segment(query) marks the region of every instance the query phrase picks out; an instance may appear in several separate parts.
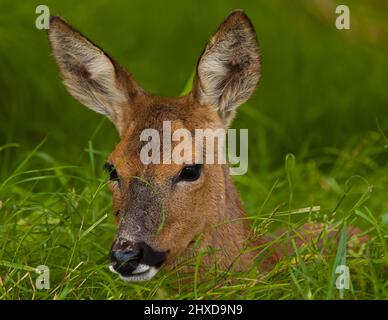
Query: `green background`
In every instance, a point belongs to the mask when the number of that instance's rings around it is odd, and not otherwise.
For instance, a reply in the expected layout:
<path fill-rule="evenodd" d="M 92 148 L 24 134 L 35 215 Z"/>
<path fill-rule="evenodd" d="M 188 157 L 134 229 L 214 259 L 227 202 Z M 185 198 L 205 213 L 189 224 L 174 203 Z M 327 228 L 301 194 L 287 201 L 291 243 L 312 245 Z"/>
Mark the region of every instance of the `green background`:
<path fill-rule="evenodd" d="M 376 128 L 376 117 L 384 126 L 388 112 L 388 73 L 386 1 L 351 1 L 351 30 L 336 30 L 335 25 L 335 6 L 333 1 L 274 1 L 96 1 L 46 1 L 53 15 L 61 15 L 131 71 L 140 84 L 154 95 L 179 96 L 189 77 L 207 40 L 227 14 L 234 8 L 244 8 L 255 25 L 260 43 L 263 63 L 262 79 L 259 88 L 249 104 L 251 111 L 241 107 L 235 126 L 250 128 L 252 159 L 264 166 L 277 166 L 286 152 L 297 153 L 306 148 L 340 147 L 352 139 Z M 22 2 L 2 1 L 0 25 L 0 89 L 1 121 L 0 142 L 18 142 L 24 147 L 34 146 L 48 134 L 47 146 L 58 160 L 72 161 L 77 158 L 80 148 L 86 144 L 101 117 L 81 107 L 67 92 L 59 80 L 55 63 L 51 56 L 45 31 L 35 29 L 37 1 Z M 103 149 L 111 149 L 117 138 L 111 125 L 105 124 L 96 141 Z M 262 139 L 264 143 L 260 147 L 256 147 Z"/>
<path fill-rule="evenodd" d="M 250 216 L 264 215 L 279 206 L 284 210 L 320 204 L 323 213 L 317 219 L 326 219 L 328 215 L 350 215 L 366 207 L 376 221 L 374 232 L 387 224 L 388 200 L 387 150 L 388 112 L 388 1 L 333 1 L 329 0 L 263 1 L 46 1 L 51 13 L 64 18 L 128 69 L 145 89 L 156 95 L 177 96 L 186 87 L 201 52 L 208 39 L 229 12 L 237 8 L 244 9 L 256 27 L 262 55 L 262 79 L 257 91 L 249 102 L 240 108 L 232 128 L 249 128 L 249 172 L 235 180 Z M 49 261 L 57 267 L 56 279 L 65 279 L 68 271 L 82 261 L 87 265 L 98 259 L 103 262 L 113 236 L 113 226 L 108 192 L 98 185 L 107 176 L 101 169 L 106 157 L 118 141 L 118 135 L 110 122 L 82 106 L 69 95 L 62 84 L 48 44 L 46 31 L 35 29 L 36 7 L 42 1 L 18 1 L 2 0 L 0 14 L 0 184 L 0 246 L 0 276 L 11 275 L 8 283 L 3 288 L 4 298 L 34 297 L 29 284 L 15 285 L 25 267 Z M 153 298 L 159 295 L 140 286 L 122 297 L 122 285 L 100 267 L 98 285 L 69 289 L 64 282 L 50 294 L 41 294 L 41 298 Z M 386 295 L 386 278 L 382 281 L 381 260 L 371 285 L 367 284 L 350 297 L 376 298 Z M 290 291 L 252 292 L 250 298 L 306 298 L 309 291 L 290 284 Z M 335 8 L 338 3 L 350 5 L 351 30 L 337 30 L 335 26 Z M 370 229 L 370 223 L 358 215 L 354 224 Z M 78 244 L 77 230 L 87 230 L 83 243 Z M 231 297 L 250 297 L 247 293 L 231 291 Z M 162 296 L 181 298 L 186 296 L 163 292 Z M 115 289 L 106 289 L 103 281 L 113 282 Z M 326 289 L 322 290 L 312 297 L 326 297 Z M 101 225 L 99 220 L 106 212 L 108 216 Z M 74 243 L 74 247 L 64 248 L 63 243 Z M 57 243 L 62 251 L 52 253 Z M 288 153 L 293 154 L 285 165 L 285 158 Z M 38 151 L 31 151 L 44 140 Z M 208 291 L 204 291 L 203 296 L 212 298 Z M 68 265 L 66 272 L 59 265 Z M 101 192 L 97 200 L 92 196 Z M 289 273 L 281 281 L 289 279 Z"/>

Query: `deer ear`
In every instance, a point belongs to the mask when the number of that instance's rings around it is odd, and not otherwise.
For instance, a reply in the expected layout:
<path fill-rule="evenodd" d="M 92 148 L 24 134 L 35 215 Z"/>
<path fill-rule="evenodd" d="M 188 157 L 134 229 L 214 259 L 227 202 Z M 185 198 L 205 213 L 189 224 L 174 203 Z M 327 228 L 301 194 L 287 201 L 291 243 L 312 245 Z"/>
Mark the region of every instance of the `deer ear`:
<path fill-rule="evenodd" d="M 201 105 L 211 105 L 216 108 L 226 124 L 230 123 L 233 117 L 236 108 L 250 98 L 255 90 L 259 80 L 261 67 L 260 63 L 259 48 L 255 30 L 247 15 L 242 10 L 235 10 L 225 20 L 207 44 L 197 64 L 197 73 L 194 81 L 193 90 L 193 96 Z"/>
<path fill-rule="evenodd" d="M 121 134 L 124 127 L 124 109 L 136 95 L 143 93 L 143 91 L 135 82 L 127 71 L 119 65 L 100 49 L 66 22 L 58 17 L 51 17 L 48 35 L 54 57 L 59 67 L 61 75 L 68 90 L 77 100 L 89 108 L 108 117 L 115 125 Z"/>

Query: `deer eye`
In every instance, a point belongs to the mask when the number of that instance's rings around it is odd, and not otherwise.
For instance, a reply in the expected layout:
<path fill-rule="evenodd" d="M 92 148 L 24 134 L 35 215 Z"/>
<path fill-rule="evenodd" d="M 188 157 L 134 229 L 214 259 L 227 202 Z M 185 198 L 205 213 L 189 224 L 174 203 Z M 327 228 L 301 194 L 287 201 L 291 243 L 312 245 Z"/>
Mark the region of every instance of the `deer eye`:
<path fill-rule="evenodd" d="M 107 163 L 105 163 L 104 166 L 105 170 L 107 170 L 108 171 L 110 180 L 115 181 L 117 181 L 119 178 L 116 170 L 113 164 Z"/>
<path fill-rule="evenodd" d="M 198 179 L 200 177 L 202 166 L 201 164 L 195 164 L 197 165 L 193 165 L 185 166 L 180 173 L 179 178 L 180 180 L 187 181 L 194 181 Z"/>

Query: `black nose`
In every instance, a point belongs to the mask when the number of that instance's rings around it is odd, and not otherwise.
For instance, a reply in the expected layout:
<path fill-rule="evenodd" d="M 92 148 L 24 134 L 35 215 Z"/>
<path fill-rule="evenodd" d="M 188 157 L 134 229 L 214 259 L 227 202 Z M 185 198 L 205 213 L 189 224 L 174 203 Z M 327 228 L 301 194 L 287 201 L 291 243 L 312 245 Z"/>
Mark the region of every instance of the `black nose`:
<path fill-rule="evenodd" d="M 114 270 L 124 276 L 129 276 L 133 274 L 133 273 L 140 264 L 146 265 L 150 267 L 160 267 L 166 258 L 167 252 L 163 252 L 152 249 L 150 246 L 143 242 L 132 244 L 124 241 L 116 240 L 113 245 L 109 256 L 112 267 L 113 266 Z"/>
<path fill-rule="evenodd" d="M 138 267 L 140 260 L 142 256 L 142 251 L 138 250 L 135 250 L 131 251 L 111 251 L 110 255 L 110 259 L 111 263 L 116 271 L 123 275 L 131 275 L 134 270 Z"/>

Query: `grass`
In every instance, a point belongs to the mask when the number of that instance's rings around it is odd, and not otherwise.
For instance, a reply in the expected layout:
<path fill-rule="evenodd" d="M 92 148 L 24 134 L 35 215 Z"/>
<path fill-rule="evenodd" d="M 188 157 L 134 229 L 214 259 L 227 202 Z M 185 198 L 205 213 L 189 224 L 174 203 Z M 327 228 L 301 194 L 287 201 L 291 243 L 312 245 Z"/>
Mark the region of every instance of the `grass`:
<path fill-rule="evenodd" d="M 0 186 L 1 202 L 1 235 L 0 264 L 1 276 L 0 299 L 151 299 L 160 298 L 183 299 L 331 299 L 340 297 L 334 286 L 336 277 L 335 268 L 345 254 L 351 274 L 352 287 L 343 293 L 345 299 L 387 299 L 387 226 L 386 215 L 379 214 L 388 184 L 388 179 L 381 178 L 386 168 L 377 168 L 368 175 L 368 179 L 358 175 L 350 175 L 351 170 L 346 171 L 347 160 L 333 172 L 322 172 L 314 160 L 296 161 L 294 165 L 289 164 L 291 156 L 287 154 L 285 167 L 262 177 L 252 174 L 235 179 L 244 199 L 250 199 L 249 212 L 258 232 L 276 229 L 276 226 L 288 226 L 292 231 L 306 221 L 319 221 L 325 224 L 350 224 L 361 227 L 371 239 L 360 251 L 345 251 L 346 242 L 340 241 L 338 247 L 334 246 L 328 255 L 311 248 L 295 248 L 296 255 L 281 261 L 269 275 L 259 274 L 254 270 L 246 274 L 217 272 L 209 274 L 211 281 L 203 283 L 196 277 L 187 283 L 178 283 L 174 272 L 163 272 L 156 278 L 145 284 L 124 283 L 112 275 L 107 268 L 107 253 L 114 233 L 110 195 L 105 186 L 107 178 L 101 169 L 95 177 L 92 162 L 99 168 L 103 159 L 102 152 L 93 148 L 91 141 L 85 151 L 91 162 L 80 165 L 56 165 L 30 170 L 29 166 L 36 167 L 51 158 L 42 151 L 43 143 L 22 158 L 16 168 Z M 50 266 L 52 286 L 50 290 L 36 290 L 35 285 L 36 274 L 34 268 L 42 264 Z M 363 154 L 369 158 L 376 149 L 376 145 L 366 144 Z M 259 190 L 267 191 L 266 197 L 253 196 Z M 191 262 L 199 269 L 200 257 Z M 287 235 L 275 241 L 288 243 Z M 377 139 L 376 144 L 382 143 L 384 139 Z M 298 210 L 302 205 L 308 210 Z M 260 183 L 260 188 L 251 185 Z M 349 149 L 351 155 L 355 150 Z"/>
<path fill-rule="evenodd" d="M 177 95 L 188 81 L 204 43 L 228 11 L 238 6 L 246 9 L 258 31 L 263 57 L 263 80 L 256 95 L 241 109 L 233 127 L 249 129 L 249 169 L 247 174 L 234 179 L 256 232 L 270 232 L 284 226 L 289 231 L 276 240 L 295 247 L 295 254 L 281 262 L 268 274 L 258 274 L 254 269 L 244 274 L 212 271 L 205 283 L 198 278 L 201 256 L 189 262 L 196 267 L 197 277 L 189 281 L 178 281 L 175 272 L 161 271 L 156 278 L 144 284 L 123 283 L 107 270 L 107 256 L 114 233 L 111 200 L 102 166 L 118 139 L 113 127 L 108 121 L 79 106 L 67 93 L 61 84 L 43 32 L 33 28 L 37 3 L 21 4 L 6 0 L 0 15 L 0 299 L 338 299 L 388 299 L 388 238 L 387 158 L 388 134 L 387 49 L 388 25 L 381 13 L 388 8 L 386 2 L 350 3 L 353 29 L 346 33 L 334 29 L 333 17 L 327 7 L 335 5 L 330 1 L 299 1 L 292 4 L 286 2 L 242 1 L 238 5 L 217 1 L 211 4 L 167 2 L 150 6 L 137 1 L 111 4 L 105 1 L 89 3 L 46 1 L 53 13 L 64 16 L 130 69 L 142 85 L 156 94 Z M 337 244 L 327 243 L 329 254 L 323 254 L 314 247 L 298 248 L 287 237 L 308 220 L 337 225 L 340 237 L 343 224 L 358 226 L 370 237 L 362 249 L 345 250 L 346 238 Z M 345 259 L 350 269 L 351 285 L 349 290 L 340 291 L 334 288 L 336 266 Z M 51 267 L 51 290 L 36 290 L 34 269 L 41 264 Z M 122 30 L 131 30 L 131 36 L 125 43 L 121 38 Z"/>

